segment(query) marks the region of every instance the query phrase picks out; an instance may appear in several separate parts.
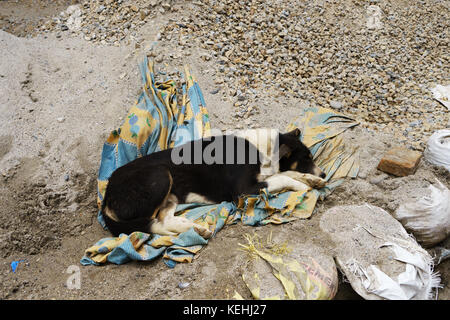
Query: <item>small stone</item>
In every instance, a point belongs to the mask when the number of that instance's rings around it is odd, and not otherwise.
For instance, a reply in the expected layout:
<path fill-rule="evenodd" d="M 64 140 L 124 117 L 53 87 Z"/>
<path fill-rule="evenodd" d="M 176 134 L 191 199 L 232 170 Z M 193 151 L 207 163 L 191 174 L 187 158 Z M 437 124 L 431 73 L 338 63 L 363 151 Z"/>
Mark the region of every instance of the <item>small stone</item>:
<path fill-rule="evenodd" d="M 58 117 L 56 120 L 60 123 L 61 123 L 65 121 L 65 118 L 63 117 Z"/>
<path fill-rule="evenodd" d="M 377 169 L 398 176 L 406 176 L 412 174 L 416 171 L 421 159 L 422 155 L 420 152 L 410 150 L 403 147 L 395 147 L 387 152 L 383 157 L 379 163 Z"/>
<path fill-rule="evenodd" d="M 217 88 L 213 90 L 209 93 L 213 94 L 217 94 L 218 93 L 220 89 L 218 88 Z"/>
<path fill-rule="evenodd" d="M 388 177 L 386 174 L 382 174 L 377 176 L 376 176 L 370 179 L 369 182 L 372 184 L 377 185 L 379 184 Z"/>
<path fill-rule="evenodd" d="M 67 207 L 68 211 L 73 213 L 77 211 L 79 207 L 80 206 L 76 203 L 73 203 Z"/>
<path fill-rule="evenodd" d="M 331 108 L 335 109 L 339 109 L 338 110 L 342 108 L 343 106 L 342 102 L 335 100 L 331 100 L 330 103 Z"/>
<path fill-rule="evenodd" d="M 149 14 L 149 10 L 145 9 L 144 9 L 140 11 L 140 18 L 141 20 L 145 20 L 145 19 L 148 15 Z"/>
<path fill-rule="evenodd" d="M 188 287 L 190 284 L 189 282 L 180 282 L 178 285 L 178 286 L 180 289 L 184 289 Z"/>
<path fill-rule="evenodd" d="M 363 171 L 361 171 L 358 173 L 358 177 L 362 179 L 366 179 L 367 177 L 367 172 Z"/>
<path fill-rule="evenodd" d="M 131 5 L 130 9 L 135 12 L 138 12 L 139 10 L 139 8 L 135 5 Z"/>
<path fill-rule="evenodd" d="M 212 55 L 206 54 L 202 54 L 200 57 L 205 61 L 210 61 L 212 57 L 210 56 Z"/>

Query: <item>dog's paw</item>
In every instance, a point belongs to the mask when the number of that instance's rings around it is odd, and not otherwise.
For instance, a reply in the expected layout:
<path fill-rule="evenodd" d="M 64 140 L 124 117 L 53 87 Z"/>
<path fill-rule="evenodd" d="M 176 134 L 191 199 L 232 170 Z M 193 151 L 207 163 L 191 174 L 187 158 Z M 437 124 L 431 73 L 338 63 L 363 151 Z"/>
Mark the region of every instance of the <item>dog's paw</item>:
<path fill-rule="evenodd" d="M 194 226 L 194 230 L 201 236 L 205 239 L 209 239 L 212 236 L 213 232 L 208 229 L 201 226 Z"/>

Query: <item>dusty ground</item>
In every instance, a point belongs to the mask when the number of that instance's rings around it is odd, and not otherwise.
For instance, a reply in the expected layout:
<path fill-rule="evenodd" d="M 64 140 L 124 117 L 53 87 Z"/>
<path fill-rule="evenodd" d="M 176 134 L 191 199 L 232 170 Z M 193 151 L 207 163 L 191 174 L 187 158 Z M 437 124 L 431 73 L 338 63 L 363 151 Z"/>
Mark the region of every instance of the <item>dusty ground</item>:
<path fill-rule="evenodd" d="M 246 255 L 238 249 L 238 243 L 244 243 L 243 234 L 256 231 L 260 234 L 283 233 L 292 235 L 292 244 L 310 242 L 327 249 L 331 242 L 319 232 L 319 221 L 322 213 L 333 205 L 370 203 L 381 207 L 391 213 L 407 198 L 414 185 L 425 186 L 436 177 L 450 188 L 450 175 L 423 162 L 413 176 L 399 179 L 376 171 L 376 165 L 384 152 L 398 143 L 409 145 L 392 134 L 391 129 L 377 131 L 361 126 L 346 133 L 348 140 L 361 147 L 361 174 L 356 180 L 348 181 L 317 206 L 317 210 L 311 219 L 297 221 L 281 226 L 250 227 L 235 225 L 227 227 L 212 239 L 192 264 L 179 264 L 171 270 L 159 259 L 149 263 L 129 263 L 121 266 L 83 267 L 78 263 L 85 249 L 108 234 L 96 221 L 96 178 L 102 145 L 110 131 L 118 127 L 139 94 L 140 88 L 137 61 L 149 47 L 163 57 L 172 47 L 164 41 L 157 41 L 159 28 L 170 18 L 176 18 L 177 13 L 162 14 L 148 19 L 138 30 L 143 43 L 122 43 L 116 46 L 86 41 L 82 35 L 49 33 L 32 37 L 28 25 L 38 25 L 40 20 L 57 14 L 72 1 L 59 1 L 52 5 L 38 6 L 28 1 L 0 1 L 0 28 L 8 32 L 0 31 L 0 294 L 1 299 L 218 299 L 231 298 L 236 290 L 247 298 L 251 298 L 241 278 Z M 212 58 L 206 61 L 199 57 L 204 53 L 191 48 L 189 55 L 170 60 L 170 65 L 181 68 L 184 63 L 189 63 L 203 91 L 211 117 L 212 126 L 223 129 L 237 127 L 273 127 L 284 129 L 302 108 L 315 102 L 283 95 L 275 98 L 256 94 L 252 104 L 258 107 L 251 117 L 238 117 L 231 99 L 223 92 L 217 95 L 216 61 Z M 443 287 L 439 292 L 439 299 L 450 299 L 450 264 L 448 260 L 437 267 L 442 276 Z M 67 288 L 68 268 L 73 265 L 81 269 L 81 286 L 79 290 Z M 341 283 L 336 299 L 359 299 L 348 284 Z M 20 264 L 15 274 L 11 271 L 10 262 L 23 259 L 27 260 Z M 189 282 L 189 286 L 183 290 L 178 287 L 179 282 Z M 449 121 L 440 105 L 433 106 Z"/>

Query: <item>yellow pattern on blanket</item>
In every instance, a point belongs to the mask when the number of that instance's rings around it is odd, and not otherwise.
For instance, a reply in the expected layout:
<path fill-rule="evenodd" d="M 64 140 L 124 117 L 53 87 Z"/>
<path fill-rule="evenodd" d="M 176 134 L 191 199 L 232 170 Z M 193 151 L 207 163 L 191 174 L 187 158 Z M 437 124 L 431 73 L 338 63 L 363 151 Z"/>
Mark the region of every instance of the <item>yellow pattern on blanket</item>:
<path fill-rule="evenodd" d="M 246 264 L 242 277 L 251 294 L 254 299 L 271 300 L 279 300 L 283 299 L 296 300 L 332 300 L 337 291 L 338 281 L 337 271 L 332 257 L 321 255 L 317 258 L 304 253 L 301 249 L 291 247 L 288 242 L 278 243 L 272 240 L 272 232 L 265 242 L 255 233 L 253 236 L 246 234 L 247 244 L 239 244 L 249 255 L 249 259 Z M 235 292 L 234 299 L 243 299 L 239 293 Z M 300 256 L 298 251 L 302 252 Z"/>

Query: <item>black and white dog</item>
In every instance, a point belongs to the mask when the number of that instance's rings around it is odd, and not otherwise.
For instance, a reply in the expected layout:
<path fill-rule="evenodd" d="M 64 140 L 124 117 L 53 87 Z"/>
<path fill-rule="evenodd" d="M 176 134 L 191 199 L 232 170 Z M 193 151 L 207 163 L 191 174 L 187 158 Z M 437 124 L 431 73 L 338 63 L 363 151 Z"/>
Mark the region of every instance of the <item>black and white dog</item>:
<path fill-rule="evenodd" d="M 276 131 L 276 140 L 267 135 L 265 144 L 271 150 L 263 152 L 244 134 L 218 135 L 189 142 L 181 146 L 153 153 L 139 158 L 115 170 L 109 180 L 102 206 L 102 212 L 107 227 L 114 236 L 124 233 L 128 234 L 135 231 L 165 235 L 175 235 L 186 231 L 193 227 L 203 238 L 209 238 L 212 233 L 207 229 L 185 218 L 174 215 L 177 203 L 219 203 L 223 201 L 237 201 L 241 196 L 260 193 L 260 189 L 267 188 L 270 193 L 285 190 L 302 190 L 304 184 L 292 178 L 297 173 L 308 173 L 324 178 L 324 173 L 315 165 L 309 149 L 299 140 L 300 130 L 296 129 L 290 132 L 282 134 Z M 273 163 L 267 162 L 268 153 L 277 157 Z M 267 169 L 267 164 L 272 168 L 272 172 L 264 174 L 263 169 Z"/>

